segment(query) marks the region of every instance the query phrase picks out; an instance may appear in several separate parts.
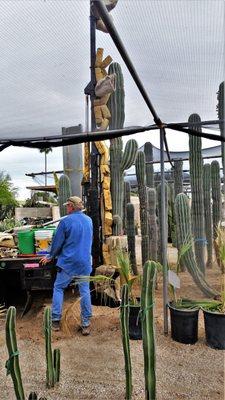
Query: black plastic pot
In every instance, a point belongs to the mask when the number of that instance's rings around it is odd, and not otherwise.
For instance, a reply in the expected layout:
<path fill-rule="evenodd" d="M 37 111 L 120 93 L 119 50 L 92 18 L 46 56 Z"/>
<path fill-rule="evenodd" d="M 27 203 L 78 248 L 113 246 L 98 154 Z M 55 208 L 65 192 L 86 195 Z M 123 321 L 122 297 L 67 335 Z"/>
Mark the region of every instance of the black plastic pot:
<path fill-rule="evenodd" d="M 222 314 L 214 312 L 203 310 L 204 317 L 205 327 L 206 342 L 208 346 L 214 349 L 225 350 L 225 314 Z"/>
<path fill-rule="evenodd" d="M 198 339 L 198 317 L 199 311 L 198 309 L 194 310 L 180 309 L 175 308 L 171 305 L 169 305 L 170 312 L 171 326 L 171 336 L 173 340 L 185 344 L 195 344 Z"/>
<path fill-rule="evenodd" d="M 132 305 L 129 310 L 129 338 L 133 340 L 141 340 L 142 338 L 142 329 L 140 313 L 140 305 L 134 306 Z"/>

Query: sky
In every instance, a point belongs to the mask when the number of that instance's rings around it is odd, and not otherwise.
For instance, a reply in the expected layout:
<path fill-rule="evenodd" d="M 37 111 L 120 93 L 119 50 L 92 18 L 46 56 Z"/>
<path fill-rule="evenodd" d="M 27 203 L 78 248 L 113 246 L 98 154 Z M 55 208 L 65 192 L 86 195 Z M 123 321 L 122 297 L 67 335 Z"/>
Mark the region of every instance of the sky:
<path fill-rule="evenodd" d="M 1 75 L 0 86 L 0 138 L 41 136 L 61 133 L 61 128 L 85 123 L 85 109 L 84 88 L 89 81 L 89 0 L 1 0 L 0 5 L 0 48 L 1 58 L 0 71 Z M 197 112 L 205 120 L 216 119 L 216 93 L 220 83 L 224 78 L 224 0 L 119 0 L 116 8 L 111 12 L 115 25 L 152 102 L 160 118 L 166 122 L 180 122 L 187 121 L 189 114 Z M 97 47 L 103 47 L 105 56 L 110 54 L 114 61 L 121 63 L 125 84 L 125 126 L 136 125 L 145 125 L 153 123 L 152 117 L 109 35 L 97 31 Z M 1 152 L 1 168 L 10 174 L 14 183 L 19 189 L 19 199 L 29 197 L 26 187 L 34 184 L 31 178 L 26 177 L 25 173 L 44 171 L 44 155 L 37 150 L 12 147 Z M 188 145 L 187 135 L 178 132 L 168 134 L 169 148 L 174 151 L 186 149 Z M 48 155 L 48 170 L 59 170 L 63 169 L 62 149 L 58 148 Z M 159 136 L 157 132 L 134 135 L 140 146 L 148 141 L 159 147 Z M 203 146 L 210 145 L 204 139 Z"/>

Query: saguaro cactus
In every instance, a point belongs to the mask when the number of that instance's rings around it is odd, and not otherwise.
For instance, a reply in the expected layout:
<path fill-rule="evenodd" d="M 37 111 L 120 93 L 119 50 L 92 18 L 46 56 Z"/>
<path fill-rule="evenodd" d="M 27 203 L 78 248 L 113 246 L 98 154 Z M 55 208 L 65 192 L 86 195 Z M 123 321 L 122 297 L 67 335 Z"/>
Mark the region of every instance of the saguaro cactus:
<path fill-rule="evenodd" d="M 125 399 L 127 400 L 131 400 L 132 394 L 132 369 L 130 353 L 129 332 L 129 289 L 127 284 L 125 284 L 122 288 L 122 299 L 120 311 L 120 321 L 122 337 L 123 348 L 125 365 L 126 385 L 126 394 Z"/>
<path fill-rule="evenodd" d="M 126 227 L 128 246 L 128 250 L 130 257 L 130 261 L 132 270 L 135 275 L 138 275 L 136 259 L 135 244 L 135 230 L 134 211 L 134 206 L 132 203 L 128 203 L 127 206 L 127 227 Z"/>
<path fill-rule="evenodd" d="M 191 226 L 191 219 L 190 210 L 188 202 L 189 200 L 185 194 L 181 193 L 182 194 L 178 194 L 175 200 L 175 212 L 177 228 L 178 248 L 179 249 L 190 241 L 192 237 Z M 205 296 L 209 297 L 213 297 L 219 294 L 210 287 L 205 278 L 203 274 L 197 265 L 192 247 L 190 247 L 185 253 L 182 258 L 182 261 L 198 287 L 203 292 Z"/>
<path fill-rule="evenodd" d="M 213 218 L 213 236 L 214 240 L 216 239 L 217 235 L 217 231 L 218 225 L 221 219 L 221 214 L 222 204 L 221 195 L 220 174 L 220 166 L 218 162 L 219 161 L 214 160 L 211 164 L 211 174 L 212 192 L 212 196 L 213 204 L 212 202 Z"/>
<path fill-rule="evenodd" d="M 183 191 L 183 161 L 181 160 L 175 160 L 174 163 L 174 195 L 176 199 L 177 194 L 182 193 Z"/>
<path fill-rule="evenodd" d="M 71 185 L 69 177 L 66 175 L 64 174 L 60 176 L 59 181 L 59 191 L 58 200 L 59 204 L 60 214 L 61 217 L 66 215 L 67 214 L 66 210 L 66 206 L 63 205 L 72 194 L 71 187 Z"/>
<path fill-rule="evenodd" d="M 147 200 L 149 216 L 148 224 L 149 240 L 149 256 L 150 260 L 157 261 L 158 238 L 158 229 L 157 225 L 156 208 L 156 192 L 154 188 L 149 188 L 147 191 Z"/>
<path fill-rule="evenodd" d="M 192 217 L 192 230 L 194 238 L 195 251 L 196 259 L 197 264 L 204 275 L 205 271 L 205 254 L 206 239 L 205 235 L 204 214 L 203 182 L 203 163 L 201 151 L 201 137 L 189 136 L 189 147 L 190 177 L 192 197 L 191 213 Z M 192 129 L 201 132 L 201 126 L 194 124 L 201 122 L 201 120 L 198 114 L 193 114 L 189 117 L 188 121 Z"/>
<path fill-rule="evenodd" d="M 142 248 L 142 264 L 144 265 L 145 261 L 147 261 L 149 257 L 149 247 L 148 224 L 147 201 L 146 175 L 145 172 L 145 156 L 144 152 L 140 151 L 137 154 L 135 165 L 136 169 L 136 174 L 138 185 L 138 189 L 140 208 L 140 216 L 141 228 L 142 240 L 141 244 Z"/>
<path fill-rule="evenodd" d="M 118 129 L 123 128 L 125 117 L 125 107 L 124 100 L 125 96 L 124 85 L 124 80 L 121 67 L 118 63 L 112 62 L 114 63 L 111 63 L 108 70 L 108 74 L 116 74 L 116 89 L 111 95 L 107 104 L 111 114 L 111 118 L 109 126 L 109 129 Z"/>
<path fill-rule="evenodd" d="M 6 362 L 7 374 L 10 374 L 13 382 L 16 399 L 25 400 L 25 396 L 22 381 L 20 368 L 19 361 L 19 353 L 17 345 L 16 332 L 16 308 L 11 306 L 7 311 L 6 320 L 6 343 L 8 351 L 9 357 L 8 361 Z"/>
<path fill-rule="evenodd" d="M 212 219 L 211 198 L 211 168 L 210 164 L 205 164 L 203 167 L 203 182 L 204 204 L 205 226 L 206 239 L 207 241 L 207 252 L 208 256 L 207 261 L 207 265 L 206 263 L 207 268 L 212 268 L 212 239 L 213 235 L 212 228 Z"/>
<path fill-rule="evenodd" d="M 46 381 L 47 387 L 54 387 L 55 383 L 59 381 L 60 373 L 60 350 L 58 349 L 54 350 L 54 355 L 52 351 L 51 336 L 51 322 L 52 324 L 51 316 L 51 312 L 50 307 L 46 307 L 44 311 L 44 331 L 45 337 L 46 359 Z"/>
<path fill-rule="evenodd" d="M 154 169 L 153 164 L 149 163 L 153 161 L 153 148 L 151 143 L 150 142 L 146 142 L 144 145 L 144 149 L 146 165 L 146 183 L 147 187 L 152 188 L 154 187 Z"/>
<path fill-rule="evenodd" d="M 143 342 L 144 362 L 145 386 L 145 400 L 156 400 L 156 366 L 155 347 L 154 324 L 154 294 L 156 274 L 157 264 L 153 261 L 147 261 L 144 266 L 143 271 L 143 277 L 141 297 L 142 328 L 142 338 Z"/>

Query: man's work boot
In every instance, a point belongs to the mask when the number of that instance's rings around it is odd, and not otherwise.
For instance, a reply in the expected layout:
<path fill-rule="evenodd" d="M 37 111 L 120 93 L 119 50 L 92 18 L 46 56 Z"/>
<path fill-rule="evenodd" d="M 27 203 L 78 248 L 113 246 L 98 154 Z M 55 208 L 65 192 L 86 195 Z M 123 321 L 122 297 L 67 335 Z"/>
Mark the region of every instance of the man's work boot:
<path fill-rule="evenodd" d="M 80 326 L 78 329 L 79 333 L 80 331 L 83 336 L 87 336 L 90 335 L 90 325 L 88 326 Z"/>
<path fill-rule="evenodd" d="M 60 329 L 60 321 L 52 321 L 52 330 L 55 331 L 59 331 Z"/>

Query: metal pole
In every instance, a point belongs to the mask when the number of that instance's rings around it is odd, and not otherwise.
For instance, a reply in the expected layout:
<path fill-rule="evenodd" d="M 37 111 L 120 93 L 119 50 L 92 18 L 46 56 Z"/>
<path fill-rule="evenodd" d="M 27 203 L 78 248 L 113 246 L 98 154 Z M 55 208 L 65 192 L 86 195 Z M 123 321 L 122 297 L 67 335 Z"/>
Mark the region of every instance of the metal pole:
<path fill-rule="evenodd" d="M 160 155 L 161 177 L 161 219 L 162 223 L 161 240 L 162 247 L 161 249 L 162 253 L 163 275 L 163 299 L 164 321 L 164 334 L 167 335 L 168 333 L 168 306 L 167 308 L 168 300 L 168 281 L 167 258 L 167 245 L 166 228 L 165 230 L 167 216 L 165 214 L 165 182 L 164 159 L 164 139 L 165 133 L 164 128 L 160 128 Z"/>

